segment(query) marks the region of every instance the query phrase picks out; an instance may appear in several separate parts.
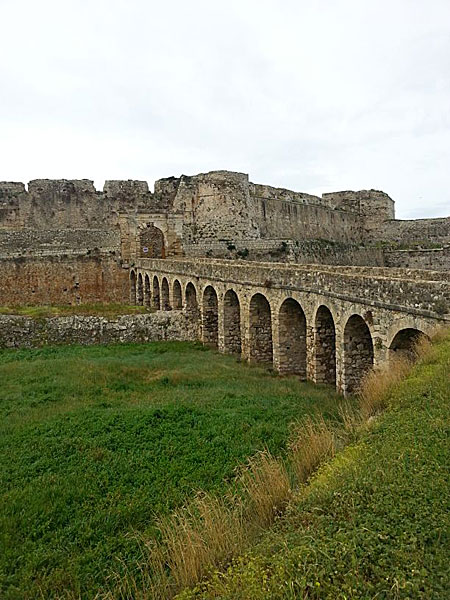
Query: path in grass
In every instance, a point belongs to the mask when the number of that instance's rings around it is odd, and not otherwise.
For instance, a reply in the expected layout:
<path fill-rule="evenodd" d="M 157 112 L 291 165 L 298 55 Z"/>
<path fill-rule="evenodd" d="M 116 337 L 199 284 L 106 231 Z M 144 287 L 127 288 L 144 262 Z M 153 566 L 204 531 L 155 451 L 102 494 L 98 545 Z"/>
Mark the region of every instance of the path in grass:
<path fill-rule="evenodd" d="M 262 369 L 239 364 L 235 359 L 207 350 L 198 344 L 161 342 L 144 345 L 45 348 L 37 350 L 0 350 L 0 597 L 10 600 L 38 597 L 53 598 L 79 593 L 84 598 L 91 598 L 102 587 L 108 573 L 134 567 L 141 556 L 136 532 L 152 533 L 155 515 L 166 512 L 200 489 L 217 491 L 245 458 L 267 445 L 274 453 L 283 450 L 290 421 L 315 411 L 334 416 L 338 398 L 330 388 L 300 383 L 295 377 L 280 378 Z"/>

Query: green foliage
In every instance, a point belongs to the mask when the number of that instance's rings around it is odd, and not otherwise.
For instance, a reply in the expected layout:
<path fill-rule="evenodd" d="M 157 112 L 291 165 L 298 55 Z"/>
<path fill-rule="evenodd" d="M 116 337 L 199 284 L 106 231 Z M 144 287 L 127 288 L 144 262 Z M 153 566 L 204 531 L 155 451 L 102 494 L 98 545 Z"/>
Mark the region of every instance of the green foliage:
<path fill-rule="evenodd" d="M 450 354 L 450 341 L 447 337 L 413 371 L 407 380 L 396 386 L 390 397 L 390 409 L 352 445 L 348 447 L 322 469 L 298 495 L 290 510 L 250 553 L 237 559 L 226 571 L 212 574 L 210 580 L 194 590 L 182 592 L 177 598 L 185 600 L 217 598 L 239 600 L 292 599 L 296 598 L 345 600 L 354 599 L 447 599 L 450 586 L 448 554 L 449 512 L 448 498 L 450 453 L 448 444 L 450 399 L 448 374 Z"/>
<path fill-rule="evenodd" d="M 36 306 L 32 305 L 28 306 L 24 305 L 16 306 L 0 306 L 0 314 L 17 315 L 25 316 L 39 319 L 49 317 L 77 315 L 86 316 L 100 316 L 112 318 L 122 315 L 129 314 L 139 314 L 148 313 L 154 311 L 150 307 L 135 305 L 130 305 L 115 303 L 104 304 L 102 303 L 88 303 L 77 305 L 60 305 Z"/>
<path fill-rule="evenodd" d="M 92 597 L 108 588 L 108 574 L 134 571 L 143 556 L 139 538 L 155 536 L 155 518 L 181 504 L 198 490 L 220 492 L 234 475 L 236 466 L 265 446 L 275 453 L 282 451 L 288 438 L 288 423 L 305 415 L 320 411 L 329 416 L 336 415 L 337 397 L 329 388 L 305 384 L 292 377 L 278 378 L 263 369 L 239 363 L 233 358 L 205 350 L 200 344 L 167 342 L 137 345 L 45 348 L 30 350 L 0 350 L 0 598 L 9 599 Z"/>

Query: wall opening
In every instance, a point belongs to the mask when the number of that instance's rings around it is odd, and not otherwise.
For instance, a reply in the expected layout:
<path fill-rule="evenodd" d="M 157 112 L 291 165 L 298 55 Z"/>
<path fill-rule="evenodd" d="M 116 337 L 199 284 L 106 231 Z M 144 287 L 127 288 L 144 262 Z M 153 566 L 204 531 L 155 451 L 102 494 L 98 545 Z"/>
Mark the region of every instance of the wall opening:
<path fill-rule="evenodd" d="M 133 305 L 137 304 L 136 303 L 136 274 L 134 270 L 130 271 L 130 303 Z"/>
<path fill-rule="evenodd" d="M 160 299 L 160 290 L 159 281 L 158 279 L 155 275 L 153 279 L 152 300 L 152 307 L 156 310 L 160 310 L 161 306 Z"/>
<path fill-rule="evenodd" d="M 137 287 L 137 304 L 139 305 L 143 305 L 144 298 L 143 279 L 142 274 L 140 273 L 138 274 Z"/>
<path fill-rule="evenodd" d="M 174 280 L 173 285 L 173 308 L 176 310 L 180 310 L 182 307 L 182 294 L 181 285 L 179 281 L 178 280 Z"/>
<path fill-rule="evenodd" d="M 237 294 L 232 290 L 228 290 L 224 297 L 224 351 L 233 354 L 241 354 L 241 325 L 240 304 Z"/>
<path fill-rule="evenodd" d="M 144 278 L 144 305 L 149 306 L 150 306 L 151 300 L 151 295 L 150 280 L 148 274 L 146 274 Z"/>
<path fill-rule="evenodd" d="M 161 286 L 161 309 L 166 311 L 171 310 L 169 294 L 169 285 L 167 280 L 165 277 L 162 279 Z"/>
<path fill-rule="evenodd" d="M 279 372 L 283 374 L 298 374 L 302 379 L 306 379 L 306 317 L 299 303 L 292 298 L 288 298 L 282 303 L 279 313 Z"/>
<path fill-rule="evenodd" d="M 330 310 L 325 306 L 321 305 L 316 312 L 315 325 L 314 350 L 315 366 L 315 371 L 314 375 L 316 383 L 326 383 L 332 385 L 336 385 L 336 337 L 334 320 Z"/>
<path fill-rule="evenodd" d="M 270 304 L 264 295 L 257 293 L 252 298 L 250 302 L 250 361 L 273 364 L 273 347 L 272 334 L 271 313 Z"/>
<path fill-rule="evenodd" d="M 412 362 L 416 360 L 417 356 L 417 347 L 420 342 L 430 338 L 420 330 L 413 328 L 406 328 L 397 332 L 397 333 L 393 339 L 389 348 L 389 359 L 391 360 L 397 358 L 404 358 Z"/>
<path fill-rule="evenodd" d="M 374 353 L 372 340 L 369 328 L 363 318 L 358 315 L 352 315 L 347 322 L 344 331 L 344 393 L 351 393 L 357 391 L 365 374 L 369 371 L 373 364 Z"/>
<path fill-rule="evenodd" d="M 204 291 L 203 296 L 203 342 L 217 349 L 218 343 L 218 300 L 216 292 L 212 286 L 207 286 Z"/>
<path fill-rule="evenodd" d="M 186 285 L 185 296 L 185 303 L 186 313 L 194 327 L 197 336 L 198 335 L 199 319 L 199 310 L 196 290 L 194 285 L 190 282 Z"/>
<path fill-rule="evenodd" d="M 162 231 L 151 223 L 150 223 L 140 232 L 139 240 L 140 256 L 150 258 L 165 258 L 165 251 L 164 236 Z"/>

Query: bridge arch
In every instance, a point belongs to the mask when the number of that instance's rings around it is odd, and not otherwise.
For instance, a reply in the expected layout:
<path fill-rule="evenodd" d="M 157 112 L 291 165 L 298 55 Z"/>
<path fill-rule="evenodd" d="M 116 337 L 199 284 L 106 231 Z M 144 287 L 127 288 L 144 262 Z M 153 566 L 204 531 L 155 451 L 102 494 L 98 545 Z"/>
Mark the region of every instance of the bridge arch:
<path fill-rule="evenodd" d="M 224 328 L 224 352 L 232 354 L 241 354 L 241 349 L 242 345 L 241 338 L 241 314 L 239 298 L 234 290 L 228 289 L 224 296 L 223 306 Z"/>
<path fill-rule="evenodd" d="M 345 393 L 351 393 L 357 391 L 365 374 L 372 368 L 374 360 L 374 351 L 371 333 L 366 321 L 359 315 L 353 314 L 347 321 L 344 328 L 343 345 L 344 358 L 343 379 Z"/>
<path fill-rule="evenodd" d="M 203 342 L 215 348 L 218 348 L 218 298 L 215 289 L 210 285 L 208 285 L 203 292 L 202 311 L 202 320 Z"/>
<path fill-rule="evenodd" d="M 178 310 L 182 309 L 182 290 L 181 285 L 178 279 L 174 279 L 172 288 L 173 304 L 173 309 Z"/>
<path fill-rule="evenodd" d="M 161 308 L 162 310 L 167 311 L 171 309 L 170 305 L 169 292 L 169 286 L 168 281 L 166 277 L 163 277 L 161 283 Z"/>
<path fill-rule="evenodd" d="M 414 361 L 417 358 L 418 344 L 425 339 L 430 340 L 429 336 L 422 331 L 416 328 L 409 327 L 398 330 L 391 342 L 389 348 L 389 359 L 392 360 L 398 358 L 404 358 L 410 361 Z"/>
<path fill-rule="evenodd" d="M 138 273 L 137 284 L 137 304 L 139 305 L 143 305 L 144 303 L 144 295 L 143 278 L 142 273 Z"/>
<path fill-rule="evenodd" d="M 130 272 L 130 303 L 133 305 L 137 304 L 136 303 L 136 273 L 133 269 Z"/>
<path fill-rule="evenodd" d="M 145 274 L 144 279 L 144 303 L 146 306 L 150 306 L 151 300 L 151 296 L 150 279 L 148 274 Z"/>
<path fill-rule="evenodd" d="M 155 310 L 160 310 L 161 308 L 160 293 L 160 287 L 158 278 L 156 275 L 153 277 L 152 286 L 152 305 Z"/>
<path fill-rule="evenodd" d="M 251 297 L 249 308 L 249 315 L 250 323 L 249 340 L 250 360 L 255 362 L 268 363 L 273 364 L 273 347 L 271 310 L 270 303 L 264 295 L 260 293 L 256 293 Z"/>
<path fill-rule="evenodd" d="M 278 369 L 281 374 L 298 374 L 302 379 L 306 379 L 306 319 L 305 314 L 300 304 L 292 298 L 288 298 L 283 301 L 279 311 L 279 360 Z"/>
<path fill-rule="evenodd" d="M 315 366 L 314 379 L 316 383 L 326 383 L 332 385 L 336 385 L 336 333 L 335 322 L 331 311 L 326 305 L 320 305 L 315 313 L 314 332 L 314 364 Z"/>

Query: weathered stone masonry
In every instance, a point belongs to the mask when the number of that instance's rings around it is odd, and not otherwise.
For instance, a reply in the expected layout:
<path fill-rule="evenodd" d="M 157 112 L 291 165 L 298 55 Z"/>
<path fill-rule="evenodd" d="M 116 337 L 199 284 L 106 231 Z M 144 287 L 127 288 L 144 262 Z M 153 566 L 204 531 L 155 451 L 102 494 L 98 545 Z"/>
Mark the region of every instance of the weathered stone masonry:
<path fill-rule="evenodd" d="M 239 354 L 243 359 L 271 365 L 281 373 L 298 375 L 316 382 L 335 384 L 343 393 L 354 392 L 368 368 L 383 364 L 395 351 L 410 349 L 419 334 L 430 335 L 435 327 L 450 322 L 450 315 L 442 314 L 440 308 L 444 301 L 450 307 L 450 281 L 441 272 L 354 267 L 337 268 L 267 263 L 253 263 L 206 259 L 188 260 L 139 259 L 130 277 L 148 276 L 159 281 L 165 278 L 169 287 L 169 300 L 166 310 L 174 310 L 175 290 L 182 291 L 182 303 L 201 339 L 221 351 Z"/>
<path fill-rule="evenodd" d="M 76 303 L 106 301 L 128 301 L 128 268 L 140 257 L 202 256 L 293 263 L 413 267 L 449 270 L 450 219 L 394 220 L 394 201 L 384 192 L 372 190 L 338 192 L 319 196 L 251 183 L 246 174 L 217 171 L 197 175 L 166 178 L 155 182 L 154 193 L 144 181 L 106 181 L 102 191 L 97 191 L 90 180 L 34 180 L 27 185 L 0 181 L 0 304 L 39 303 Z"/>

